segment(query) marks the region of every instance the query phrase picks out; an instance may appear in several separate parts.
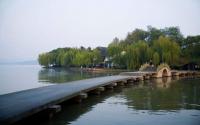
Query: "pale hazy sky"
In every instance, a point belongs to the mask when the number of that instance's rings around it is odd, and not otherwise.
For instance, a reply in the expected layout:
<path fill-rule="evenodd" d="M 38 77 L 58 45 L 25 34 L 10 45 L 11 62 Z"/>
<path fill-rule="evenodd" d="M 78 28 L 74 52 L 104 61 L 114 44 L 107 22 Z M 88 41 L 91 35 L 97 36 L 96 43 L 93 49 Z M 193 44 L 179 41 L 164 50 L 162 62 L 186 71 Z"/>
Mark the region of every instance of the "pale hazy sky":
<path fill-rule="evenodd" d="M 60 47 L 77 47 L 84 46 L 86 47 L 107 46 L 112 39 L 116 36 L 122 39 L 126 37 L 127 33 L 137 28 L 146 29 L 146 25 L 152 25 L 153 27 L 162 28 L 170 26 L 179 26 L 182 32 L 185 36 L 190 35 L 200 35 L 200 0 L 0 0 L 0 61 L 31 60 L 36 59 L 39 53 L 48 51 Z"/>

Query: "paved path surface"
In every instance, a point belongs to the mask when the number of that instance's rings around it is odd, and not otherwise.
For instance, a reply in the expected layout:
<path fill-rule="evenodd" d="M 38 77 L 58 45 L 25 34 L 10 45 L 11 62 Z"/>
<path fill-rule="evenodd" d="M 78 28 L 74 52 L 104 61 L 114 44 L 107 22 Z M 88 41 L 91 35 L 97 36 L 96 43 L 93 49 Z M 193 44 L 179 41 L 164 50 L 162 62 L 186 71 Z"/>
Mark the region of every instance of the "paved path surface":
<path fill-rule="evenodd" d="M 114 82 L 125 80 L 133 78 L 133 76 L 123 76 L 118 75 L 114 76 L 111 76 L 95 78 L 89 79 L 70 82 L 69 82 L 65 84 L 61 84 L 48 86 L 22 91 L 4 95 L 0 95 L 0 125 L 7 124 L 17 121 L 23 118 L 38 112 L 47 108 L 52 105 L 56 104 L 69 99 L 78 95 L 82 92 L 92 90 L 98 87 L 107 85 Z"/>

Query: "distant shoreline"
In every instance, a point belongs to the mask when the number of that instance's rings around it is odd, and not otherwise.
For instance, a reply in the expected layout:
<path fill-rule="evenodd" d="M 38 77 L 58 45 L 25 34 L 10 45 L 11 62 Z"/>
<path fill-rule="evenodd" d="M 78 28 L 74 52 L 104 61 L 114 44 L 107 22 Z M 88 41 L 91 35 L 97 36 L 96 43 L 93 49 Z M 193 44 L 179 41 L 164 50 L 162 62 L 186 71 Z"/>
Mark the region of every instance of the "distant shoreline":
<path fill-rule="evenodd" d="M 15 61 L 11 62 L 0 62 L 0 65 L 39 65 L 39 64 L 37 60 L 32 60 L 28 61 L 19 61 L 13 62 Z"/>
<path fill-rule="evenodd" d="M 117 72 L 128 71 L 130 70 L 122 69 L 116 69 L 102 68 L 81 68 L 83 69 L 79 68 L 80 70 L 92 72 Z"/>
<path fill-rule="evenodd" d="M 42 68 L 49 69 L 55 69 L 60 68 L 73 70 L 78 71 L 94 72 L 98 73 L 103 72 L 122 72 L 126 71 L 126 72 L 131 70 L 124 69 L 120 69 L 106 68 L 88 68 L 74 67 L 62 67 L 56 66 L 58 67 L 44 67 Z"/>

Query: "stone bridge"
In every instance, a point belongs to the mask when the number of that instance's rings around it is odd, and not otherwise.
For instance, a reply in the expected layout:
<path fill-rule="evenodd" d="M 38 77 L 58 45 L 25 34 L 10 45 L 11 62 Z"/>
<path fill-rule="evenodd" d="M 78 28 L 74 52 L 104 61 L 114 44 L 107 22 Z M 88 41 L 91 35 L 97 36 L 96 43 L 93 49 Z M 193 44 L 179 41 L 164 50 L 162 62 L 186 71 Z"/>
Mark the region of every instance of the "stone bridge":
<path fill-rule="evenodd" d="M 169 66 L 162 65 L 162 67 L 155 68 L 151 68 L 151 70 L 147 70 L 134 72 L 124 72 L 119 75 L 137 76 L 141 76 L 144 78 L 142 79 L 158 78 L 168 77 L 175 76 L 188 76 L 199 75 L 199 72 L 195 71 L 185 71 L 171 70 L 169 67 Z"/>

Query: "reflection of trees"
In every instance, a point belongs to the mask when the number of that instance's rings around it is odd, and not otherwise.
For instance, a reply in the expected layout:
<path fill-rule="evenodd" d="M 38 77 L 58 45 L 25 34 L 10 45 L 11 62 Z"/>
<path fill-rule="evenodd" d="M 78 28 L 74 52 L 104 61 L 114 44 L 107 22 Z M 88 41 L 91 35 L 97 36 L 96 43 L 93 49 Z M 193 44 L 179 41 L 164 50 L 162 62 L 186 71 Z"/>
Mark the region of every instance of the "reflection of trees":
<path fill-rule="evenodd" d="M 107 91 L 103 92 L 100 96 L 89 96 L 89 98 L 87 98 L 87 99 L 82 102 L 84 103 L 78 104 L 67 104 L 63 105 L 62 109 L 63 109 L 61 113 L 60 113 L 56 119 L 57 120 L 52 120 L 54 121 L 58 121 L 63 122 L 58 124 L 61 125 L 66 125 L 66 122 L 69 123 L 76 120 L 77 119 L 84 114 L 92 110 L 93 107 L 98 104 L 101 103 L 108 98 L 115 95 L 117 92 L 118 94 L 118 90 L 113 90 L 115 91 Z"/>
<path fill-rule="evenodd" d="M 143 84 L 143 87 L 139 86 L 135 87 L 132 91 L 125 91 L 124 93 L 128 101 L 128 105 L 137 109 L 144 110 L 142 109 L 149 110 L 172 110 L 184 108 L 191 108 L 200 109 L 199 105 L 195 106 L 191 104 L 200 104 L 200 85 L 198 84 L 198 80 L 188 81 L 190 80 L 186 81 L 180 80 L 181 81 L 176 81 L 161 83 L 160 81 L 156 83 L 154 80 L 152 84 Z"/>
<path fill-rule="evenodd" d="M 72 101 L 63 102 L 61 105 L 62 105 L 62 111 L 55 115 L 52 120 L 44 119 L 42 119 L 38 116 L 32 119 L 28 119 L 19 124 L 20 125 L 25 125 L 29 124 L 34 125 L 63 125 L 70 124 L 70 122 L 74 121 L 84 114 L 92 110 L 93 107 L 98 104 L 103 102 L 104 101 L 108 98 L 112 96 L 116 96 L 115 95 L 120 92 L 119 91 L 121 92 L 121 88 L 117 88 L 112 91 L 104 91 L 100 96 L 94 95 L 89 95 L 89 98 L 88 98 L 81 103 L 79 104 L 75 103 Z"/>
<path fill-rule="evenodd" d="M 38 77 L 39 81 L 43 82 L 58 83 L 62 83 L 70 81 L 79 80 L 87 78 L 99 77 L 100 76 L 113 75 L 113 73 L 105 73 L 107 72 L 101 73 L 87 72 L 85 71 L 73 70 L 62 68 L 55 68 L 51 69 L 41 69 L 38 74 Z"/>

